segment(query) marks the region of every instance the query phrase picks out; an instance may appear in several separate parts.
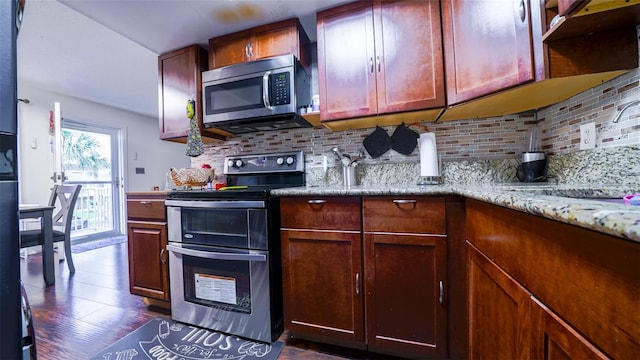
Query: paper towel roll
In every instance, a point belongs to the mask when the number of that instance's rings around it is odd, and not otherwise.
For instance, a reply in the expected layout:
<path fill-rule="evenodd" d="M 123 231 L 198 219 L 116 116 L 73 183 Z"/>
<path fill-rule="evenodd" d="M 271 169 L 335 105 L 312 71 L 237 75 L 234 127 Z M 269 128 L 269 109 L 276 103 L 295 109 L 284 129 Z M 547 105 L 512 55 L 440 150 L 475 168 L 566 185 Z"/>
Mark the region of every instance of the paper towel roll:
<path fill-rule="evenodd" d="M 425 177 L 428 176 L 439 176 L 439 172 L 437 151 L 435 134 L 430 132 L 421 134 L 419 140 L 420 169 L 420 175 Z"/>

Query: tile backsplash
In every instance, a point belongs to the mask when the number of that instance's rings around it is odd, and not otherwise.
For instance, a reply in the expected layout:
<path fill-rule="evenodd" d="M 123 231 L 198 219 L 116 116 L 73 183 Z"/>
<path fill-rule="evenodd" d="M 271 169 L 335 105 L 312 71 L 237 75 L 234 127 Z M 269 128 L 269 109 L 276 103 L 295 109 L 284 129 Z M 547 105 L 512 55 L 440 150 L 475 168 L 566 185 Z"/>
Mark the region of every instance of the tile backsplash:
<path fill-rule="evenodd" d="M 611 123 L 614 117 L 623 106 L 632 101 L 640 99 L 640 69 L 635 70 L 555 105 L 533 112 L 500 117 L 423 124 L 436 134 L 438 151 L 443 162 L 457 162 L 474 161 L 489 162 L 493 160 L 515 160 L 516 167 L 521 153 L 528 148 L 528 130 L 537 126 L 542 139 L 542 148 L 550 155 L 579 153 L 580 125 L 595 121 L 596 129 L 596 149 L 640 144 L 640 105 L 631 107 L 626 111 L 618 123 Z M 228 155 L 301 150 L 305 151 L 307 171 L 311 173 L 324 168 L 325 156 L 327 167 L 334 168 L 340 165 L 330 153 L 331 147 L 338 147 L 340 152 L 354 154 L 365 150 L 361 141 L 375 129 L 364 129 L 333 132 L 324 128 L 311 128 L 246 134 L 232 138 L 223 143 L 206 144 L 205 154 L 192 159 L 192 166 L 197 167 L 204 162 L 213 166 L 217 174 L 222 174 L 223 158 Z M 419 159 L 417 149 L 407 156 L 391 150 L 375 160 L 366 155 L 363 165 L 417 163 Z M 391 136 L 396 127 L 384 127 Z M 412 127 L 418 132 L 425 132 L 421 127 Z"/>

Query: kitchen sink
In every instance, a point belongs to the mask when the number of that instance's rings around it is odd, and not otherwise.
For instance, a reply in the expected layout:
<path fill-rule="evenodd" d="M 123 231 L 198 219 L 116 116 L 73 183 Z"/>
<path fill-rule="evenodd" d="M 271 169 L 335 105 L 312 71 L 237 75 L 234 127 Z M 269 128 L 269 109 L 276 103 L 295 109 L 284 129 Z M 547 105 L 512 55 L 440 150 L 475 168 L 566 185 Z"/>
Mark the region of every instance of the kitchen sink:
<path fill-rule="evenodd" d="M 509 188 L 510 191 L 525 193 L 533 196 L 537 195 L 541 195 L 568 198 L 579 200 L 586 200 L 595 201 L 613 204 L 625 205 L 624 196 L 631 193 L 635 193 L 639 192 L 631 189 L 623 189 L 618 186 L 607 186 L 598 188 L 578 187 L 571 187 L 564 188 L 540 186 L 517 186 Z"/>
<path fill-rule="evenodd" d="M 585 200 L 590 200 L 608 203 L 612 204 L 625 205 L 626 205 L 624 199 L 622 198 L 591 198 L 588 197 L 584 198 L 578 198 L 576 199 Z"/>

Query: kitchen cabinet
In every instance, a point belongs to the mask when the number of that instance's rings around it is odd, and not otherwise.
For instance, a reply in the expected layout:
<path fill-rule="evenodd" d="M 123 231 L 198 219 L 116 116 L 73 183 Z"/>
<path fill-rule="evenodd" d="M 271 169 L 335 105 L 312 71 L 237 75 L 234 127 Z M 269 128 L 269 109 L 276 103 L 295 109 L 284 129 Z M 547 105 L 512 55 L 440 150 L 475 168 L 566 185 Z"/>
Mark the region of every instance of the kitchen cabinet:
<path fill-rule="evenodd" d="M 447 262 L 446 209 L 444 197 L 285 197 L 281 199 L 283 277 L 285 326 L 292 336 L 381 353 L 416 358 L 447 356 L 447 288 Z"/>
<path fill-rule="evenodd" d="M 607 358 L 628 359 L 640 357 L 640 313 L 638 313 L 640 285 L 637 275 L 640 245 L 634 242 L 586 229 L 474 200 L 467 199 L 466 210 L 469 261 L 468 298 L 469 333 L 469 358 L 487 356 L 491 358 L 502 354 L 503 349 L 515 349 L 516 353 L 506 353 L 505 358 L 537 359 L 542 358 Z"/>
<path fill-rule="evenodd" d="M 158 86 L 160 139 L 186 143 L 190 128 L 190 119 L 186 116 L 187 99 L 195 99 L 196 116 L 203 141 L 207 142 L 223 140 L 231 134 L 215 129 L 204 129 L 202 121 L 203 117 L 202 100 L 202 72 L 207 70 L 207 51 L 195 44 L 187 47 L 163 54 L 158 57 Z"/>
<path fill-rule="evenodd" d="M 468 252 L 469 256 L 468 314 L 469 318 L 469 359 L 527 359 L 532 339 L 530 315 L 530 293 L 483 254 L 471 246 Z"/>
<path fill-rule="evenodd" d="M 447 358 L 447 325 L 446 290 L 448 286 L 447 277 L 447 245 L 444 197 L 431 197 L 399 196 L 395 197 L 363 197 L 363 215 L 365 282 L 366 338 L 369 351 L 406 357 L 421 358 L 428 356 Z"/>
<path fill-rule="evenodd" d="M 249 29 L 209 39 L 209 68 L 215 68 L 258 59 L 287 54 L 294 54 L 304 67 L 308 68 L 310 64 L 310 57 L 308 53 L 309 39 L 298 20 L 294 18 Z"/>
<path fill-rule="evenodd" d="M 635 6 L 579 17 L 583 20 L 565 19 L 570 25 L 557 24 L 552 30 L 550 25 L 552 18 L 558 14 L 558 2 L 530 0 L 501 0 L 501 4 L 459 0 L 442 0 L 442 8 L 445 66 L 447 77 L 446 88 L 448 107 L 439 120 L 443 121 L 507 115 L 533 110 L 557 103 L 638 67 L 638 46 L 635 26 L 640 20 L 640 13 Z"/>
<path fill-rule="evenodd" d="M 167 223 L 165 206 L 166 192 L 142 192 L 140 193 L 127 193 L 127 230 L 129 265 L 129 284 L 131 293 L 143 296 L 148 298 L 163 301 L 168 307 L 170 299 L 168 265 L 168 255 L 166 251 L 167 239 Z"/>
<path fill-rule="evenodd" d="M 320 119 L 326 127 L 335 130 L 372 126 L 377 124 L 388 125 L 402 122 L 402 116 L 378 118 L 378 115 L 422 110 L 419 117 L 423 120 L 433 120 L 439 115 L 445 104 L 442 44 L 439 1 L 380 1 L 351 3 L 317 13 L 317 36 L 320 101 Z"/>
<path fill-rule="evenodd" d="M 364 349 L 364 283 L 362 257 L 362 244 L 360 198 L 356 197 L 336 197 L 292 198 L 286 197 L 281 199 L 281 235 L 283 270 L 284 312 L 285 328 L 294 336 L 299 336 L 319 341 Z"/>
<path fill-rule="evenodd" d="M 534 63 L 530 32 L 531 24 L 528 6 L 525 1 L 502 0 L 497 2 L 454 0 L 443 0 L 443 21 L 447 82 L 447 99 L 450 106 L 486 94 L 534 80 Z"/>
<path fill-rule="evenodd" d="M 536 359 L 547 359 L 551 360 L 562 359 L 610 359 L 579 333 L 557 315 L 535 298 L 532 298 L 532 306 L 531 308 L 534 339 L 533 337 L 531 358 Z"/>

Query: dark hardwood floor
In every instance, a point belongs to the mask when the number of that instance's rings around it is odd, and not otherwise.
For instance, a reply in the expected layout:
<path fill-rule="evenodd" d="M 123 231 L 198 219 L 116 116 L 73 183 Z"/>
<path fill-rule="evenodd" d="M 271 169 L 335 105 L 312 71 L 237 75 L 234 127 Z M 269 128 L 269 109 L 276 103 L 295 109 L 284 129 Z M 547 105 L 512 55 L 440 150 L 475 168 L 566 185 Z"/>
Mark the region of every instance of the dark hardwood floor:
<path fill-rule="evenodd" d="M 46 287 L 42 275 L 42 260 L 39 254 L 29 255 L 27 260 L 21 258 L 21 275 L 33 311 L 38 359 L 45 360 L 62 360 L 88 359 L 93 355 L 126 335 L 148 321 L 158 316 L 170 316 L 168 311 L 160 308 L 147 306 L 142 297 L 129 294 L 127 246 L 127 242 L 72 255 L 77 272 L 70 276 L 67 265 L 64 261 L 56 261 L 56 281 L 54 285 Z M 390 359 L 390 357 L 292 339 L 285 333 L 279 338 L 286 344 L 278 360 L 305 359 Z"/>

